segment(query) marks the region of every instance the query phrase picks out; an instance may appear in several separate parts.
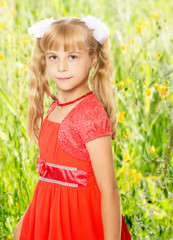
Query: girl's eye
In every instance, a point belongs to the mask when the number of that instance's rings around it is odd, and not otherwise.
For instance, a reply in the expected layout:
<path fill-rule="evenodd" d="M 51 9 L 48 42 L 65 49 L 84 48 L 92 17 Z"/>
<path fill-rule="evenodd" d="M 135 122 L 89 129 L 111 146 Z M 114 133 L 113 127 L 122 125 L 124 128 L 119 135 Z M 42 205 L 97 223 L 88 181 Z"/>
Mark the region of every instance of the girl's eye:
<path fill-rule="evenodd" d="M 69 57 L 73 60 L 75 60 L 77 57 L 73 55 L 72 55 Z"/>
<path fill-rule="evenodd" d="M 50 56 L 49 59 L 51 59 L 53 57 L 57 58 L 55 57 L 57 56 Z M 53 58 L 53 60 L 54 60 L 54 59 Z"/>

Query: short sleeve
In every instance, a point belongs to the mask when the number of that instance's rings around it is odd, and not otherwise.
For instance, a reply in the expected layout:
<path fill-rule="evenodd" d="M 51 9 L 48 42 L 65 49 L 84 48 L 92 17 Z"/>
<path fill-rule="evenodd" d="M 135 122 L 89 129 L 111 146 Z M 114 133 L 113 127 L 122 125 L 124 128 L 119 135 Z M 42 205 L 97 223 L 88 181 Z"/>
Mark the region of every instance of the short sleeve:
<path fill-rule="evenodd" d="M 81 124 L 80 135 L 83 142 L 84 143 L 86 143 L 90 141 L 99 137 L 108 135 L 112 135 L 111 128 L 110 124 L 109 119 L 106 112 L 104 108 L 101 104 L 96 104 L 89 106 L 85 106 L 84 111 L 82 115 L 82 121 L 80 122 Z"/>

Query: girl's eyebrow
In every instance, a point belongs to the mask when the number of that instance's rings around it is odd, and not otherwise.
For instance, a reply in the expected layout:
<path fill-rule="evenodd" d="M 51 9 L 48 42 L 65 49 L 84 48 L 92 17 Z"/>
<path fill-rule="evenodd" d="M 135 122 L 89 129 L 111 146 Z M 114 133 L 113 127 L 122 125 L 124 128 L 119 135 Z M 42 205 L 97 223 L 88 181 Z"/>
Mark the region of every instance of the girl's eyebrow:
<path fill-rule="evenodd" d="M 76 53 L 74 54 L 78 53 L 76 54 L 81 54 L 81 51 L 74 51 L 70 52 L 66 52 L 66 54 L 73 54 Z M 48 51 L 47 50 L 46 55 L 51 54 L 57 54 L 57 52 L 52 51 Z"/>

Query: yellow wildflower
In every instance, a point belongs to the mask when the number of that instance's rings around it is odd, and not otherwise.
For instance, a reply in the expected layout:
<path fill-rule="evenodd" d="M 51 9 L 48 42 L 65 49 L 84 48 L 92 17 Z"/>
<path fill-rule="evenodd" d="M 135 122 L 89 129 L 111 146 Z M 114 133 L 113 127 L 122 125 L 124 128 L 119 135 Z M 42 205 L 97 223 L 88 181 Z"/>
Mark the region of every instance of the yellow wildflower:
<path fill-rule="evenodd" d="M 162 85 L 160 84 L 154 84 L 155 87 L 158 93 L 159 92 L 162 90 Z"/>
<path fill-rule="evenodd" d="M 159 60 L 161 57 L 161 53 L 159 52 L 158 51 L 156 55 Z"/>
<path fill-rule="evenodd" d="M 123 156 L 123 157 L 125 164 L 128 164 L 130 162 L 131 158 L 128 153 L 125 153 Z"/>
<path fill-rule="evenodd" d="M 130 159 L 128 159 L 124 160 L 125 165 L 126 164 L 129 164 L 130 163 Z"/>
<path fill-rule="evenodd" d="M 9 186 L 10 185 L 9 180 L 6 184 L 6 186 Z"/>
<path fill-rule="evenodd" d="M 153 146 L 152 145 L 149 151 L 150 153 L 154 153 L 155 151 L 155 147 Z"/>
<path fill-rule="evenodd" d="M 4 1 L 1 1 L 0 4 L 2 6 L 6 5 L 5 4 Z"/>
<path fill-rule="evenodd" d="M 132 134 L 131 133 L 128 129 L 126 130 L 127 136 L 132 137 Z"/>
<path fill-rule="evenodd" d="M 126 121 L 123 121 L 123 125 L 126 126 Z"/>
<path fill-rule="evenodd" d="M 151 89 L 146 89 L 145 92 L 147 96 L 150 96 L 152 92 Z"/>
<path fill-rule="evenodd" d="M 129 160 L 129 155 L 127 153 L 123 155 L 123 159 L 127 160 L 128 158 Z"/>
<path fill-rule="evenodd" d="M 3 53 L 0 53 L 0 60 L 4 60 L 5 58 Z"/>
<path fill-rule="evenodd" d="M 125 187 L 126 190 L 130 189 L 132 187 L 132 183 L 127 183 L 127 185 Z"/>
<path fill-rule="evenodd" d="M 123 168 L 122 170 L 122 174 L 123 172 L 125 174 L 127 170 L 125 169 L 127 168 Z"/>
<path fill-rule="evenodd" d="M 124 45 L 121 45 L 121 49 L 124 50 L 126 49 L 126 44 L 122 44 Z"/>
<path fill-rule="evenodd" d="M 28 39 L 24 39 L 24 44 L 28 45 L 28 41 L 29 43 Z"/>
<path fill-rule="evenodd" d="M 113 79 L 112 82 L 113 85 L 116 81 L 116 79 Z"/>
<path fill-rule="evenodd" d="M 132 44 L 132 40 L 129 40 L 128 43 L 130 46 Z"/>
<path fill-rule="evenodd" d="M 149 21 L 148 23 L 147 21 L 145 22 L 140 21 L 135 27 L 136 27 L 136 33 L 140 33 L 144 31 L 145 27 L 146 29 L 150 27 Z"/>
<path fill-rule="evenodd" d="M 117 114 L 117 118 L 118 122 L 123 122 L 121 121 L 125 120 L 125 116 L 126 112 L 120 112 Z"/>
<path fill-rule="evenodd" d="M 137 180 L 141 179 L 142 175 L 141 173 L 136 173 L 136 178 Z"/>
<path fill-rule="evenodd" d="M 13 15 L 17 14 L 16 13 L 16 11 L 12 9 L 11 11 L 10 9 L 10 13 Z"/>
<path fill-rule="evenodd" d="M 18 202 L 16 202 L 14 207 L 16 210 L 19 206 Z"/>
<path fill-rule="evenodd" d="M 166 88 L 164 87 L 163 86 L 160 94 L 161 98 L 161 99 L 165 99 L 166 95 Z"/>
<path fill-rule="evenodd" d="M 126 83 L 128 84 L 132 83 L 132 81 L 128 76 L 126 79 Z"/>
<path fill-rule="evenodd" d="M 28 43 L 28 39 L 26 39 L 20 38 L 18 41 L 19 46 L 20 45 L 23 44 L 23 43 L 27 45 Z"/>
<path fill-rule="evenodd" d="M 138 24 L 139 26 L 143 26 L 143 22 L 141 20 Z"/>
<path fill-rule="evenodd" d="M 141 26 L 137 25 L 136 26 L 136 33 L 141 33 L 142 31 L 142 30 Z"/>
<path fill-rule="evenodd" d="M 23 43 L 23 39 L 21 37 L 18 41 L 18 45 L 21 45 Z"/>
<path fill-rule="evenodd" d="M 27 69 L 27 65 L 25 63 L 22 68 L 22 70 L 26 70 Z"/>
<path fill-rule="evenodd" d="M 16 183 L 16 188 L 18 188 L 18 183 Z"/>
<path fill-rule="evenodd" d="M 173 93 L 171 96 L 171 101 L 173 104 Z"/>
<path fill-rule="evenodd" d="M 136 33 L 141 33 L 143 30 L 143 22 L 141 21 L 135 26 L 136 28 Z"/>
<path fill-rule="evenodd" d="M 159 14 L 154 11 L 152 13 L 152 17 L 154 18 L 158 18 L 159 16 Z"/>
<path fill-rule="evenodd" d="M 4 26 L 1 22 L 0 25 L 0 29 L 4 28 Z"/>
<path fill-rule="evenodd" d="M 118 87 L 122 88 L 124 85 L 125 84 L 121 81 L 118 83 Z"/>
<path fill-rule="evenodd" d="M 137 169 L 128 169 L 128 174 L 132 175 L 135 174 L 136 170 Z"/>

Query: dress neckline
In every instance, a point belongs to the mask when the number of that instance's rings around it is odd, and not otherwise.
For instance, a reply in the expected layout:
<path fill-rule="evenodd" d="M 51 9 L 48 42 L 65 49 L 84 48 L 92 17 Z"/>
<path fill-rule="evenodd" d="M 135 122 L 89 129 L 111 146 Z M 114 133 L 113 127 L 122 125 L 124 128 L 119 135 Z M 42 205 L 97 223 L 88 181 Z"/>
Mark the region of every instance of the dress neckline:
<path fill-rule="evenodd" d="M 75 109 L 81 105 L 79 104 L 83 104 L 81 103 L 85 102 L 85 100 L 89 98 L 89 97 L 94 95 L 93 91 L 92 94 L 90 94 L 88 95 L 72 108 L 62 120 L 61 122 L 58 122 L 50 120 L 48 118 L 51 112 L 54 111 L 58 104 L 58 100 L 55 100 L 55 105 L 50 113 L 46 116 L 45 120 L 51 123 L 55 124 L 59 126 L 67 119 L 65 118 L 68 118 L 70 114 L 72 114 Z"/>

